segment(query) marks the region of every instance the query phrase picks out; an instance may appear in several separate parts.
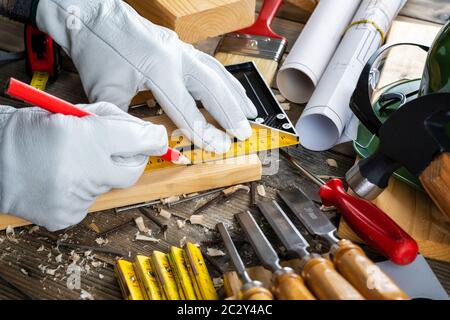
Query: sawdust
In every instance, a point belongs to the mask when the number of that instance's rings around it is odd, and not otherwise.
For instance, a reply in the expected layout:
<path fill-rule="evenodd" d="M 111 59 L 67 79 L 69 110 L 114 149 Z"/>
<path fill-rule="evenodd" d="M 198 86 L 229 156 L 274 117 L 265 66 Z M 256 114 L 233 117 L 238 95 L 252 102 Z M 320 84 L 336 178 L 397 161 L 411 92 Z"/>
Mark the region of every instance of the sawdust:
<path fill-rule="evenodd" d="M 160 241 L 160 239 L 152 238 L 154 237 L 149 237 L 144 235 L 138 234 L 136 234 L 135 240 L 140 241 L 145 241 L 155 243 L 159 243 Z"/>
<path fill-rule="evenodd" d="M 192 215 L 189 220 L 190 220 L 191 224 L 195 225 L 195 224 L 199 225 L 203 225 L 204 221 L 204 216 L 202 215 Z"/>
<path fill-rule="evenodd" d="M 89 224 L 89 228 L 92 230 L 96 233 L 101 233 L 101 232 L 98 226 L 93 222 Z"/>
<path fill-rule="evenodd" d="M 167 220 L 169 220 L 171 218 L 172 214 L 172 213 L 164 209 L 161 209 L 158 215 Z"/>
<path fill-rule="evenodd" d="M 178 220 L 176 221 L 178 229 L 183 229 L 185 227 L 186 223 L 186 221 L 182 220 Z"/>
<path fill-rule="evenodd" d="M 262 197 L 266 197 L 267 194 L 265 189 L 264 185 L 259 184 L 257 187 L 257 191 L 258 195 L 260 195 Z"/>
<path fill-rule="evenodd" d="M 82 289 L 80 294 L 80 298 L 83 300 L 94 300 L 94 299 L 93 295 L 85 290 Z"/>
<path fill-rule="evenodd" d="M 17 238 L 16 240 L 15 233 L 15 231 L 13 227 L 9 225 L 6 229 L 6 238 L 11 242 L 17 243 L 19 242 Z"/>
<path fill-rule="evenodd" d="M 45 249 L 44 245 L 42 245 L 35 251 L 40 252 L 41 252 L 45 250 Z"/>
<path fill-rule="evenodd" d="M 326 161 L 327 165 L 331 167 L 338 168 L 338 164 L 336 160 L 334 159 L 326 159 Z"/>
<path fill-rule="evenodd" d="M 281 103 L 280 105 L 283 110 L 285 111 L 289 111 L 291 108 L 291 103 L 285 102 L 286 103 Z"/>
<path fill-rule="evenodd" d="M 97 238 L 96 237 L 95 241 L 98 245 L 103 246 L 101 245 L 105 245 L 109 243 L 109 240 L 107 239 L 105 239 L 101 237 Z"/>
<path fill-rule="evenodd" d="M 286 98 L 280 94 L 276 94 L 275 96 L 278 102 L 281 103 L 285 102 L 286 100 Z"/>
<path fill-rule="evenodd" d="M 227 254 L 221 250 L 213 248 L 207 248 L 207 254 L 212 257 L 217 257 L 224 256 Z"/>

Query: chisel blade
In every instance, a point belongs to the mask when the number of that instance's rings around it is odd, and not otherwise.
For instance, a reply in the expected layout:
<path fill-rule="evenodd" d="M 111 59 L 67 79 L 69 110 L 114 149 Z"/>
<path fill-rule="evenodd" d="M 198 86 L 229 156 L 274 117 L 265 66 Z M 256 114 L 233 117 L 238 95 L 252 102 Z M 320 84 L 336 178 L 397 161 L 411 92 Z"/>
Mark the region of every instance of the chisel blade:
<path fill-rule="evenodd" d="M 306 256 L 309 254 L 307 250 L 309 244 L 306 240 L 297 229 L 277 202 L 273 200 L 274 201 L 259 203 L 258 206 L 259 210 L 260 210 L 275 232 L 282 242 L 287 251 L 291 253 L 295 253 L 301 257 L 301 258 Z"/>
<path fill-rule="evenodd" d="M 336 229 L 336 228 L 325 215 L 300 189 L 292 191 L 287 191 L 279 192 L 278 194 L 283 201 L 307 229 L 310 233 L 325 237 L 332 236 Z"/>
<path fill-rule="evenodd" d="M 218 223 L 216 227 L 220 234 L 223 240 L 225 246 L 230 257 L 232 261 L 236 271 L 241 280 L 245 283 L 252 282 L 247 272 L 244 264 L 230 236 L 223 223 Z"/>
<path fill-rule="evenodd" d="M 256 253 L 258 257 L 265 267 L 269 269 L 274 272 L 282 268 L 279 263 L 279 258 L 276 252 L 273 248 L 268 240 L 254 219 L 252 215 L 248 212 L 242 212 L 244 213 L 237 214 L 236 217 L 240 225 L 245 233 Z"/>

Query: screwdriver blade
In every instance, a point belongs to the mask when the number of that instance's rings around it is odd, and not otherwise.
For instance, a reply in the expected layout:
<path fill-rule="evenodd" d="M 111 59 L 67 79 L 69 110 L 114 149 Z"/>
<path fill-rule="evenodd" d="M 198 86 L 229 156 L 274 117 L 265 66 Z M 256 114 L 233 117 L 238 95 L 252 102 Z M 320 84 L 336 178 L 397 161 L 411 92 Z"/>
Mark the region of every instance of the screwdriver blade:
<path fill-rule="evenodd" d="M 245 233 L 256 253 L 258 257 L 265 267 L 269 269 L 274 272 L 282 268 L 279 263 L 279 258 L 277 254 L 264 234 L 254 219 L 252 215 L 248 212 L 242 212 L 244 213 L 237 214 L 236 217 L 240 225 Z"/>
<path fill-rule="evenodd" d="M 258 203 L 258 207 L 275 232 L 282 242 L 288 252 L 295 253 L 302 258 L 309 254 L 307 250 L 309 244 L 297 229 L 276 201 Z"/>
<path fill-rule="evenodd" d="M 219 223 L 216 227 L 220 234 L 223 240 L 223 242 L 230 257 L 237 273 L 241 280 L 245 283 L 249 283 L 252 281 L 247 272 L 244 264 L 228 232 L 223 223 Z"/>
<path fill-rule="evenodd" d="M 335 232 L 336 228 L 330 221 L 326 215 L 299 189 L 296 190 L 279 192 L 278 194 L 283 201 L 308 230 L 311 234 L 315 234 L 319 236 L 326 236 Z"/>

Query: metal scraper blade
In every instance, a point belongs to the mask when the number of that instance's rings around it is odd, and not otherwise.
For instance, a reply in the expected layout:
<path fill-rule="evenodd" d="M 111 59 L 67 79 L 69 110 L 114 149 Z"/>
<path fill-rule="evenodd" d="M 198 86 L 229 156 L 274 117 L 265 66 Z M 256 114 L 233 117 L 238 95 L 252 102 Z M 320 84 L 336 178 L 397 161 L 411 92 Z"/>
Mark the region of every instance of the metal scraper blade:
<path fill-rule="evenodd" d="M 279 192 L 278 194 L 283 201 L 307 229 L 311 233 L 325 238 L 333 243 L 337 241 L 334 235 L 336 228 L 322 211 L 300 190 L 296 190 L 292 191 L 287 191 Z"/>
<path fill-rule="evenodd" d="M 307 250 L 309 244 L 304 238 L 291 221 L 276 201 L 272 200 L 274 201 L 259 203 L 258 206 L 259 210 L 260 210 L 275 232 L 282 242 L 288 252 L 295 253 L 301 258 L 305 257 L 309 254 Z"/>
<path fill-rule="evenodd" d="M 274 272 L 282 268 L 279 263 L 279 258 L 277 254 L 266 237 L 265 236 L 253 217 L 249 212 L 244 212 L 239 214 L 235 215 L 240 225 L 245 233 L 256 253 L 258 257 L 265 267 L 269 269 Z"/>

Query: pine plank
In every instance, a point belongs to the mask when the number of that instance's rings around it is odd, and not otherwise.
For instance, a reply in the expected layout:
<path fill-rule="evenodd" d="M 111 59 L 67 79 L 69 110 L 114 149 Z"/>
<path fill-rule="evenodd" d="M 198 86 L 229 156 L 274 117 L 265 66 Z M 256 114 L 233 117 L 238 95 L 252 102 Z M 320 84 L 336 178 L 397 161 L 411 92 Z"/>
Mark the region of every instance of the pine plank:
<path fill-rule="evenodd" d="M 171 29 L 175 31 L 183 41 L 190 43 L 195 43 L 201 40 L 238 30 L 251 25 L 254 19 L 255 5 L 255 0 L 192 0 L 188 1 L 182 0 L 154 0 L 150 1 L 134 0 L 127 0 L 139 13 L 151 21 L 155 23 Z"/>

